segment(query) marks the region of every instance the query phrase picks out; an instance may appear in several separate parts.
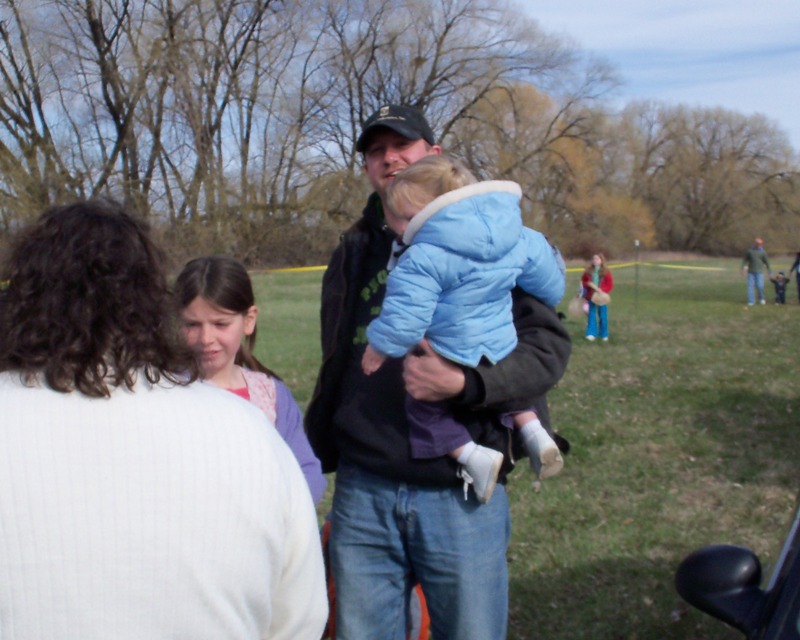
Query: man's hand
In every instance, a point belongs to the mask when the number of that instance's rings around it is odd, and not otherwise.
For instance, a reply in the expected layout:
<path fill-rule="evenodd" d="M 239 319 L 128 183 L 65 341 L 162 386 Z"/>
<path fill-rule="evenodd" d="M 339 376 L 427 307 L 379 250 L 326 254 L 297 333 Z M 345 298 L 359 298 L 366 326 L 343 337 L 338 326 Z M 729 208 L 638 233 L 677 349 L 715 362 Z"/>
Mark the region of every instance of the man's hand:
<path fill-rule="evenodd" d="M 407 392 L 415 399 L 429 402 L 446 400 L 457 395 L 463 390 L 465 383 L 464 371 L 457 365 L 447 360 L 435 352 L 425 338 L 415 349 L 407 355 L 404 362 L 404 372 L 403 377 Z"/>

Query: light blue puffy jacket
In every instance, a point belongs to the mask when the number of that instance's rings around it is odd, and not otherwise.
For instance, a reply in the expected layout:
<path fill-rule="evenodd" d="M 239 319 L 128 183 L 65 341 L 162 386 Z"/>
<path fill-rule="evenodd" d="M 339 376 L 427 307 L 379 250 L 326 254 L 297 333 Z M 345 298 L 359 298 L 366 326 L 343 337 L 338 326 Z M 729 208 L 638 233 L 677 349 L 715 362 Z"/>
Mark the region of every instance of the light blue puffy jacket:
<path fill-rule="evenodd" d="M 513 324 L 511 290 L 517 285 L 549 306 L 555 306 L 562 298 L 565 288 L 564 263 L 559 253 L 541 233 L 523 226 L 520 208 L 521 189 L 515 182 L 487 180 L 449 192 L 435 199 L 411 220 L 403 236 L 403 242 L 407 247 L 389 273 L 386 292 L 380 315 L 368 325 L 367 336 L 372 348 L 391 357 L 401 357 L 427 336 L 435 351 L 451 361 L 474 367 L 484 356 L 493 364 L 509 354 L 518 342 Z"/>

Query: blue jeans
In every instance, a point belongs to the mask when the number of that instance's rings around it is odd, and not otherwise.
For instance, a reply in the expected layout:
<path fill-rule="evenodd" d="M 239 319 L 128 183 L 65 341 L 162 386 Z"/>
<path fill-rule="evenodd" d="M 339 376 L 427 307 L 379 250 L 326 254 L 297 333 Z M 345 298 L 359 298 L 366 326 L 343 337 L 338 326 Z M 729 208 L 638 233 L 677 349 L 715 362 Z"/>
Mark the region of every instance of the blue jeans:
<path fill-rule="evenodd" d="M 431 634 L 438 640 L 485 640 L 506 638 L 508 605 L 508 581 L 506 555 L 510 534 L 510 516 L 505 486 L 498 485 L 489 503 L 481 505 L 470 490 L 467 501 L 460 486 L 444 488 L 416 486 L 390 480 L 354 466 L 340 463 L 337 473 L 331 516 L 330 555 L 336 590 L 336 631 L 338 640 L 405 640 L 407 615 L 411 591 L 416 581 L 422 585 L 431 620 Z"/>
<path fill-rule="evenodd" d="M 604 305 L 600 306 L 596 305 L 590 301 L 589 306 L 586 336 L 598 337 L 598 323 L 599 325 L 599 338 L 608 338 L 609 334 L 608 323 L 608 305 Z"/>
<path fill-rule="evenodd" d="M 755 290 L 757 289 L 759 297 L 759 301 L 765 300 L 764 289 L 764 273 L 752 273 L 748 272 L 747 277 L 747 296 L 748 304 L 755 304 Z"/>

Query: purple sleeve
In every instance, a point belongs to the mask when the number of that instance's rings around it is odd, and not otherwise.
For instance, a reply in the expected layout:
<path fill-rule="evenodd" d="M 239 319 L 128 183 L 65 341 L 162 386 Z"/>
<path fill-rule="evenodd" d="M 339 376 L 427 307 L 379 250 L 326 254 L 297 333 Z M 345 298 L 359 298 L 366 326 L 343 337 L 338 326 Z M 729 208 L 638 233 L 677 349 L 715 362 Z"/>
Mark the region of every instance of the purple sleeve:
<path fill-rule="evenodd" d="M 302 412 L 293 397 L 290 390 L 281 382 L 275 379 L 276 391 L 276 427 L 279 433 L 288 445 L 298 461 L 305 477 L 315 504 L 319 503 L 325 492 L 327 481 L 322 473 L 320 461 L 315 456 L 303 428 Z"/>

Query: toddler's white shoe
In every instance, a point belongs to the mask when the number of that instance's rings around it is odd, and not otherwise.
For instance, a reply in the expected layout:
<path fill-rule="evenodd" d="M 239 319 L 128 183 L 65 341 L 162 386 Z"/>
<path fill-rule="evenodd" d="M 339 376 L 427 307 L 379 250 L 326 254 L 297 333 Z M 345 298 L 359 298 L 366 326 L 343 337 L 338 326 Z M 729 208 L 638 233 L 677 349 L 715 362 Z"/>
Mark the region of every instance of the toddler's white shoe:
<path fill-rule="evenodd" d="M 527 451 L 529 455 L 530 463 L 537 478 L 542 479 L 546 479 L 556 475 L 563 469 L 563 459 L 557 445 L 544 428 L 541 428 L 532 433 L 523 432 L 523 440 Z"/>
<path fill-rule="evenodd" d="M 488 502 L 495 488 L 504 457 L 502 453 L 493 449 L 479 445 L 477 445 L 465 464 L 459 467 L 458 476 L 464 480 L 464 491 L 466 500 L 468 485 L 472 485 L 478 500 L 482 503 Z"/>

